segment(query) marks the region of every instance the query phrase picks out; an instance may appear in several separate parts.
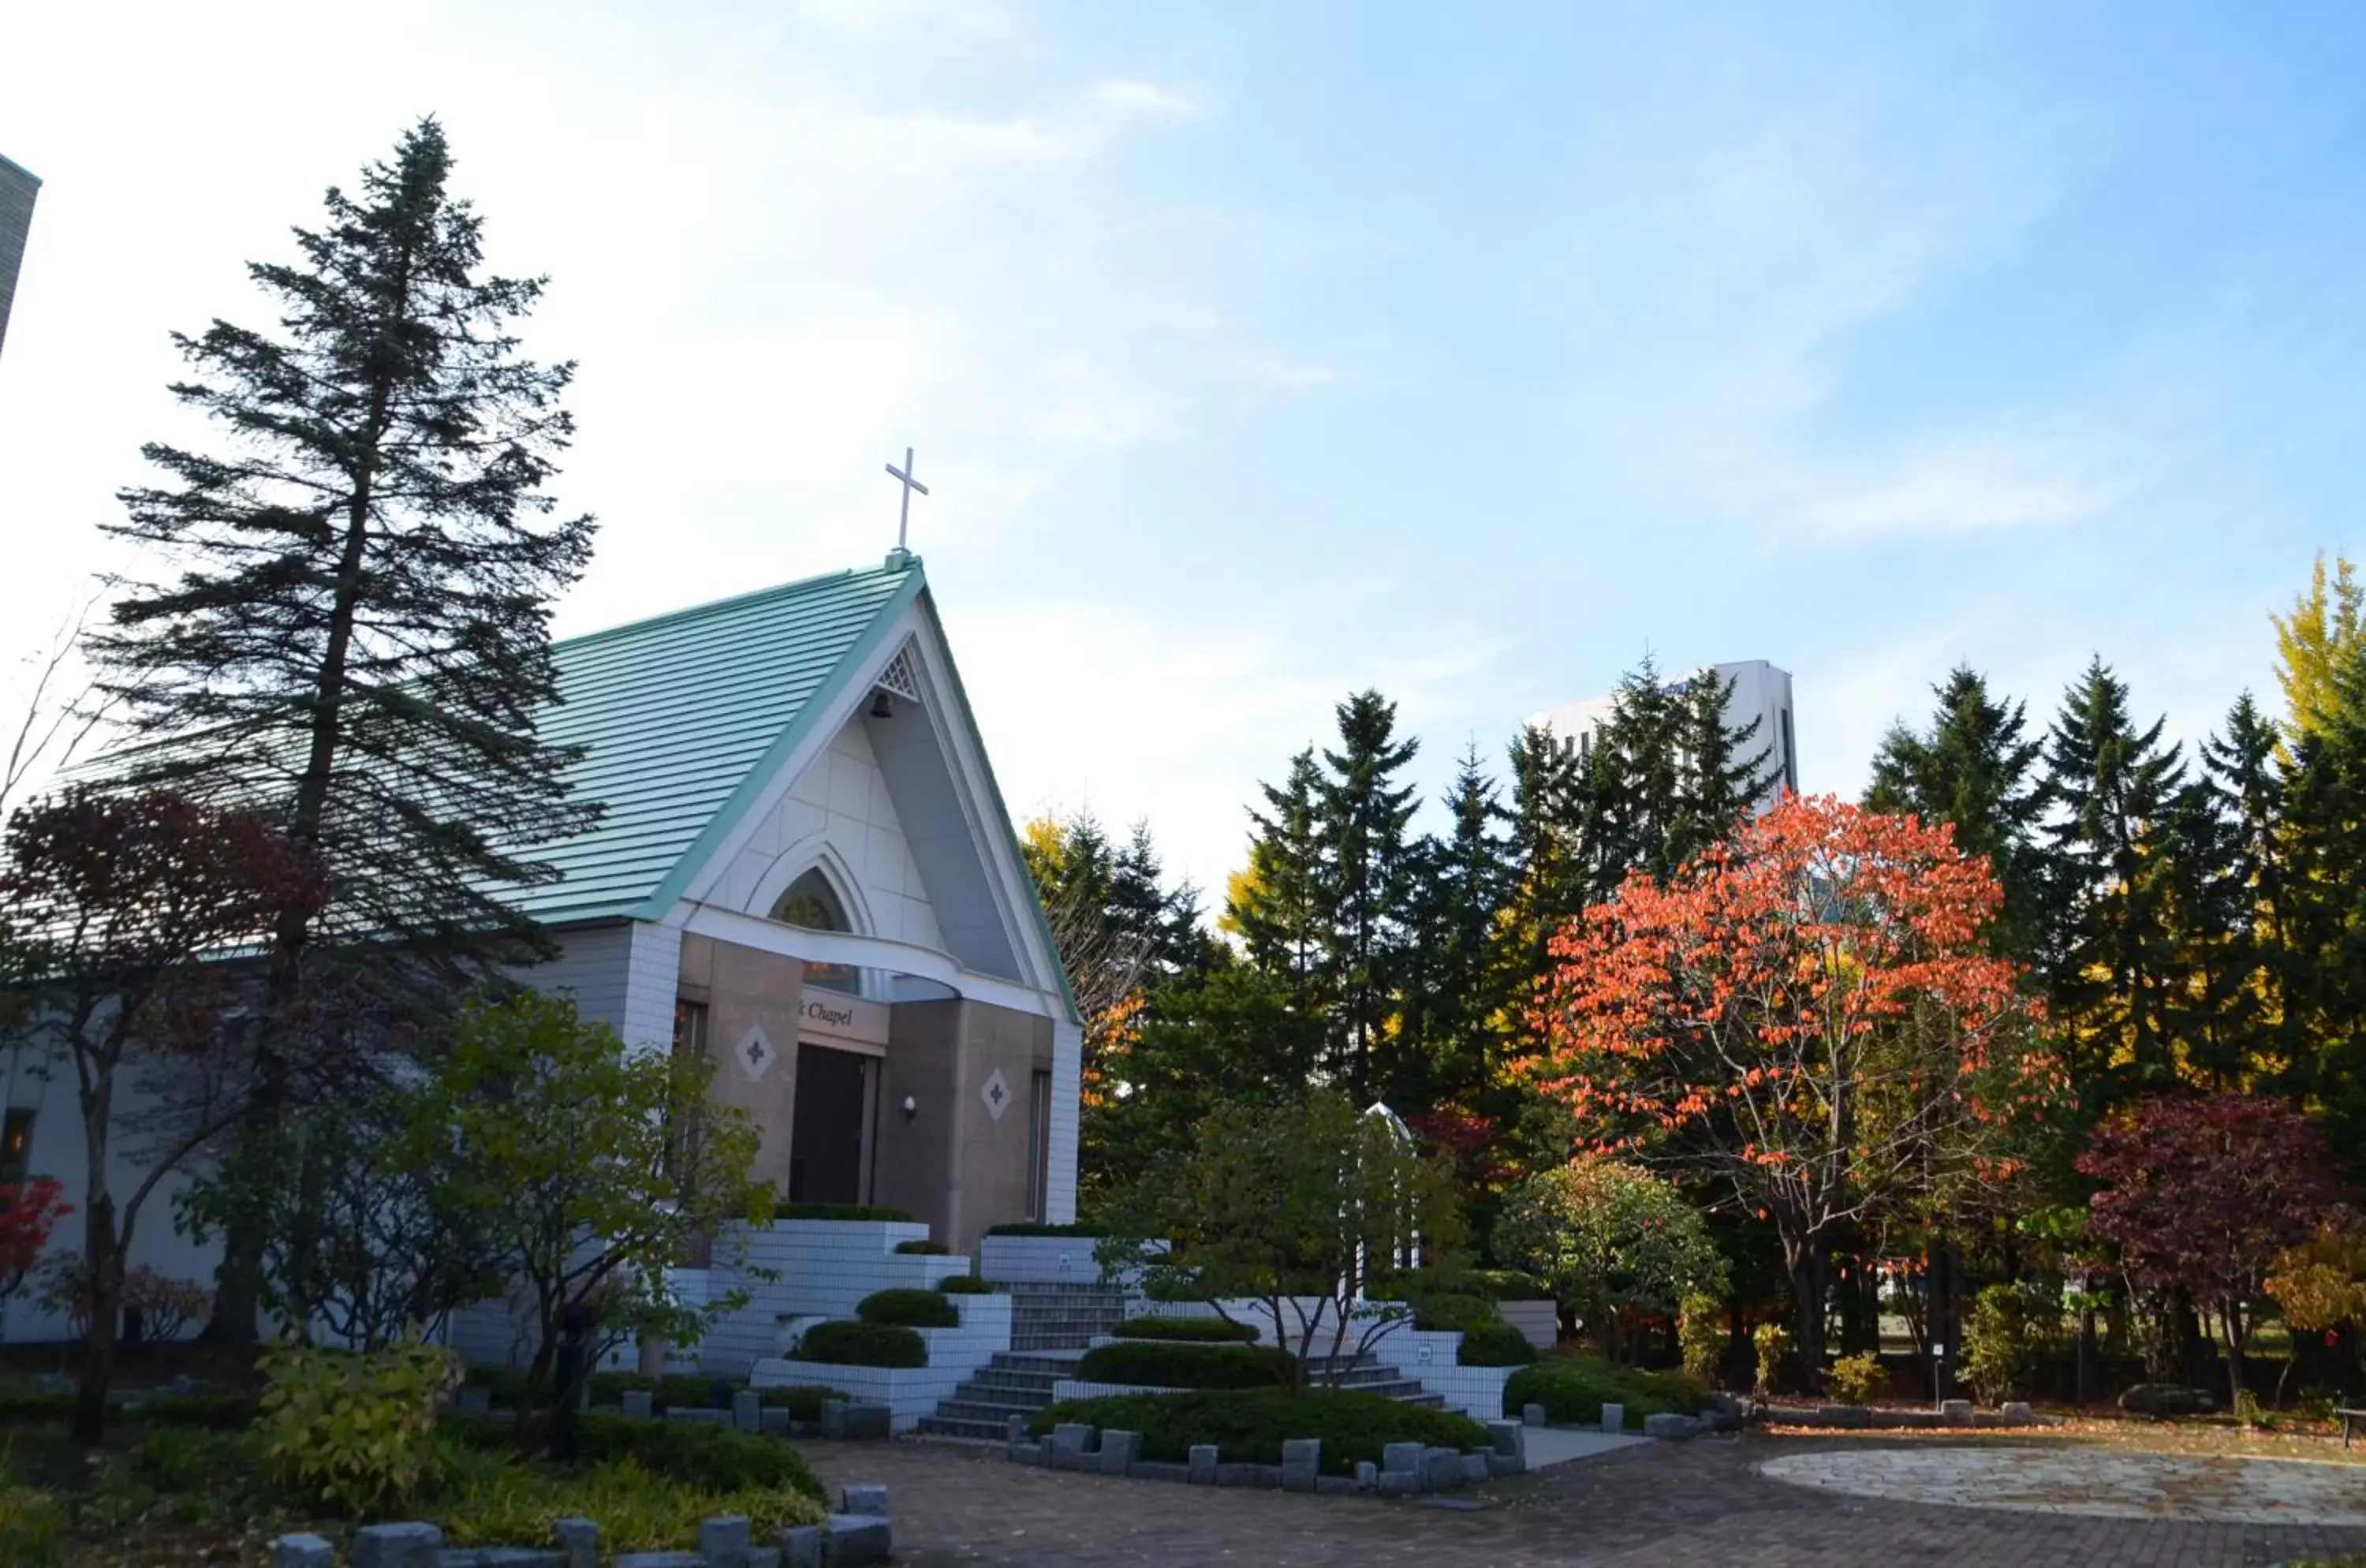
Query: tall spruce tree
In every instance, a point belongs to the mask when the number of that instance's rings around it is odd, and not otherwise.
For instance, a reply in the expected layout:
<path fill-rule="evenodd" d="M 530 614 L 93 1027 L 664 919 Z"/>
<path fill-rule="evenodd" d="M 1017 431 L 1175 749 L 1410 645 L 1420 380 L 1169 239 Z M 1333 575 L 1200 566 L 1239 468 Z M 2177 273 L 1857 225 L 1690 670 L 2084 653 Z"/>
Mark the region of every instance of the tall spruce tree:
<path fill-rule="evenodd" d="M 1992 698 L 1983 675 L 1961 664 L 1932 689 L 1936 702 L 1928 731 L 1919 733 L 1900 722 L 1888 730 L 1875 759 L 1865 804 L 1877 811 L 1910 811 L 1926 820 L 1949 823 L 1962 850 L 1988 860 L 2003 893 L 2003 906 L 1991 934 L 1991 949 L 2000 954 L 2027 959 L 2036 940 L 2043 890 L 2044 851 L 2038 836 L 2048 801 L 2040 770 L 2043 741 L 2025 738 L 2025 704 Z"/>
<path fill-rule="evenodd" d="M 548 939 L 501 896 L 552 875 L 534 849 L 584 828 L 593 810 L 569 798 L 562 773 L 576 755 L 537 737 L 536 712 L 558 698 L 546 633 L 550 602 L 586 565 L 594 528 L 590 517 L 557 518 L 546 489 L 572 430 L 560 400 L 573 368 L 524 358 L 513 330 L 540 297 L 544 282 L 483 275 L 480 219 L 447 188 L 453 160 L 442 129 L 427 118 L 402 135 L 391 162 L 368 165 L 355 194 L 331 188 L 322 228 L 296 231 L 297 261 L 251 265 L 250 276 L 279 304 L 276 332 L 220 321 L 175 342 L 194 371 L 173 393 L 215 423 L 224 439 L 210 452 L 156 443 L 142 449 L 166 479 L 121 492 L 128 516 L 108 532 L 174 559 L 177 576 L 126 585 L 94 648 L 105 692 L 120 702 L 135 733 L 162 742 L 137 756 L 134 780 L 254 807 L 321 856 L 332 885 L 325 908 L 282 920 L 266 953 L 270 1004 L 257 1066 L 261 1118 L 298 1092 L 306 1043 L 438 1016 L 462 989 L 550 952 Z M 257 1237 L 233 1224 L 215 1328 L 232 1337 L 252 1334 Z"/>
<path fill-rule="evenodd" d="M 1684 863 L 1700 851 L 1727 837 L 1774 784 L 1781 773 L 1770 738 L 1760 737 L 1761 721 L 1754 716 L 1740 726 L 1728 722 L 1737 682 L 1708 670 L 1684 682 L 1677 693 L 1673 725 L 1679 761 L 1678 795 L 1660 855 L 1672 868 Z"/>
<path fill-rule="evenodd" d="M 1485 773 L 1474 744 L 1465 752 L 1444 803 L 1450 826 L 1445 838 L 1425 840 L 1421 856 L 1424 873 L 1417 897 L 1417 931 L 1406 974 L 1406 1033 L 1423 1051 L 1427 1080 L 1417 1099 L 1400 1085 L 1390 1103 L 1404 1113 L 1426 1111 L 1443 1097 L 1466 1098 L 1487 1085 L 1497 1057 L 1501 973 L 1495 962 L 1495 924 L 1507 898 L 1514 871 L 1506 826 L 1509 819 L 1494 780 Z"/>
<path fill-rule="evenodd" d="M 1323 962 L 1324 941 L 1319 812 L 1321 779 L 1311 747 L 1293 757 L 1282 785 L 1259 784 L 1268 809 L 1249 811 L 1254 829 L 1246 867 L 1230 879 L 1222 928 L 1239 939 L 1250 964 L 1279 980 L 1299 1014 L 1314 1017 L 1328 1002 Z"/>
<path fill-rule="evenodd" d="M 2163 719 L 2139 731 L 2129 717 L 2127 687 L 2098 657 L 2067 693 L 2046 744 L 2047 784 L 2056 810 L 2048 825 L 2045 920 L 2040 953 L 2051 1015 L 2063 1032 L 2067 1067 L 2090 1111 L 2101 1110 L 2146 1090 L 2168 1087 L 2177 1076 L 2167 1010 L 2179 966 L 2165 886 L 2174 849 L 2170 829 L 2184 774 L 2176 746 L 2162 746 Z"/>
<path fill-rule="evenodd" d="M 1419 749 L 1417 739 L 1395 738 L 1395 705 L 1369 689 L 1336 705 L 1339 746 L 1324 751 L 1317 795 L 1317 832 L 1321 850 L 1320 909 L 1328 942 L 1324 958 L 1331 997 L 1331 1054 L 1337 1078 L 1360 1103 L 1391 1088 L 1406 1064 L 1395 1059 L 1400 1037 L 1391 1026 L 1399 1007 L 1402 956 L 1410 939 L 1417 869 L 1406 834 L 1416 807 L 1414 788 L 1396 780 Z"/>

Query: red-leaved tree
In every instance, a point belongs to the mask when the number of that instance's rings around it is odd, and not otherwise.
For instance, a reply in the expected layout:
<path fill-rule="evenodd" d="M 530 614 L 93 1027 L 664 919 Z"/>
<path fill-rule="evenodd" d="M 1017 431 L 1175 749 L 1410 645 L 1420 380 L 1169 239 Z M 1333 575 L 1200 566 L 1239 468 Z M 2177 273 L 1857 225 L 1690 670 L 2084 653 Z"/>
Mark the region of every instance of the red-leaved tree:
<path fill-rule="evenodd" d="M 253 990 L 250 955 L 290 913 L 310 914 L 326 896 L 318 853 L 251 813 L 211 807 L 169 791 L 116 795 L 76 790 L 19 809 L 8 819 L 0 863 L 0 976 L 24 1004 L 21 1026 L 51 1070 L 73 1080 L 88 1161 L 82 1195 L 89 1314 L 73 1428 L 83 1442 L 102 1436 L 129 1251 L 142 1207 L 166 1177 L 242 1118 L 251 1101 L 250 1053 L 231 1041 L 225 1023 Z M 118 1164 L 134 1173 L 118 1192 Z"/>
<path fill-rule="evenodd" d="M 35 1267 L 53 1232 L 57 1220 L 73 1212 L 62 1200 L 62 1183 L 46 1175 L 20 1181 L 0 1181 L 0 1303 L 20 1288 Z"/>
<path fill-rule="evenodd" d="M 2101 1184 L 2090 1201 L 2090 1231 L 2118 1247 L 2128 1272 L 2141 1285 L 2185 1292 L 2198 1308 L 2215 1316 L 2228 1346 L 2233 1391 L 2244 1390 L 2244 1354 L 2255 1327 L 2266 1276 L 2281 1252 L 2307 1241 L 2335 1202 L 2327 1151 L 2314 1124 L 2279 1101 L 2248 1095 L 2193 1098 L 2154 1097 L 2095 1127 L 2077 1168 Z"/>
<path fill-rule="evenodd" d="M 1989 955 L 1980 939 L 2000 899 L 1987 863 L 1957 851 L 1948 829 L 1821 797 L 1789 796 L 1662 884 L 1637 875 L 1552 940 L 1554 968 L 1532 1021 L 1539 1047 L 1522 1067 L 1531 1082 L 1575 1110 L 1583 1146 L 1691 1170 L 1734 1207 L 1769 1218 L 1779 1235 L 1794 1292 L 1796 1349 L 1810 1378 L 1820 1364 L 1828 1257 L 1839 1232 L 1948 1181 L 1989 1179 L 2006 1168 L 2000 1127 L 2015 1111 L 2029 1115 L 2059 1089 L 2059 1073 L 2034 1045 L 2033 1014 L 2013 965 Z"/>

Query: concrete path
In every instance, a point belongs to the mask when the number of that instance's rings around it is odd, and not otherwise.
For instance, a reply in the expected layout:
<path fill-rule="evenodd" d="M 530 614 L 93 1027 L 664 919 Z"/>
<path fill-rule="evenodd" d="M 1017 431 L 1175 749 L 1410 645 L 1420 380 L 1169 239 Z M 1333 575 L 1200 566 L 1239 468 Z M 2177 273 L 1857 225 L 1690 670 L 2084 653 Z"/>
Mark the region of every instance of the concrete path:
<path fill-rule="evenodd" d="M 1819 1452 L 1772 1458 L 1760 1466 L 1762 1473 L 1783 1482 L 1854 1495 L 1946 1506 L 2105 1518 L 2366 1528 L 2366 1466 L 2259 1458 L 2186 1456 L 2087 1449 L 1934 1447 Z"/>
<path fill-rule="evenodd" d="M 1593 1458 L 1651 1441 L 1639 1436 L 1604 1433 L 1575 1427 L 1545 1427 L 1525 1428 L 1526 1456 L 1530 1470 L 1537 1470 L 1582 1459 Z"/>

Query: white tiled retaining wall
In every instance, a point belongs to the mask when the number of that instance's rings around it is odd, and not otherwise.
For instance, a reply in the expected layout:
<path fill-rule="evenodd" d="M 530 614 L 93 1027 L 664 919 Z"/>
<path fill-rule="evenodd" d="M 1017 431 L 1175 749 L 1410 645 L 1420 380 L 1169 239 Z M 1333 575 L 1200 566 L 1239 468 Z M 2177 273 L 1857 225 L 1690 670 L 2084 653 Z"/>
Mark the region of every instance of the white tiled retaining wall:
<path fill-rule="evenodd" d="M 1550 1301 L 1498 1302 L 1496 1311 L 1504 1322 L 1519 1331 L 1531 1347 L 1541 1351 L 1552 1349 L 1558 1341 L 1558 1320 L 1556 1304 Z"/>
<path fill-rule="evenodd" d="M 1095 1284 L 1101 1281 L 1101 1271 L 1095 1256 L 1098 1237 L 1076 1235 L 1044 1236 L 988 1235 L 981 1239 L 979 1255 L 981 1277 L 996 1282 Z"/>
<path fill-rule="evenodd" d="M 929 1365 L 917 1369 L 884 1369 L 794 1360 L 771 1354 L 755 1359 L 748 1372 L 751 1387 L 820 1386 L 840 1390 L 855 1399 L 888 1404 L 893 1431 L 909 1430 L 975 1371 L 1010 1344 L 1011 1300 L 1008 1295 L 955 1294 L 950 1297 L 963 1319 L 959 1327 L 918 1329 L 928 1348 Z"/>
<path fill-rule="evenodd" d="M 748 1304 L 711 1325 L 701 1348 L 699 1371 L 726 1375 L 743 1373 L 759 1359 L 780 1355 L 783 1322 L 798 1318 L 851 1318 L 860 1301 L 877 1291 L 894 1288 L 932 1289 L 946 1275 L 971 1272 L 966 1257 L 896 1253 L 898 1243 L 927 1238 L 929 1227 L 917 1222 L 782 1220 L 761 1228 L 736 1227 L 716 1240 L 713 1291 L 718 1295 L 737 1286 L 749 1293 Z M 720 1265 L 744 1239 L 746 1264 L 778 1276 L 769 1280 L 749 1272 L 734 1277 Z M 1008 1348 L 1008 1302 L 1001 1304 L 1003 1348 Z M 955 1303 L 994 1302 L 998 1298 L 954 1296 Z"/>
<path fill-rule="evenodd" d="M 695 1350 L 669 1356 L 669 1369 L 737 1377 L 759 1360 L 781 1354 L 783 1325 L 794 1319 L 851 1318 L 862 1299 L 886 1288 L 932 1288 L 946 1275 L 971 1272 L 967 1257 L 896 1253 L 899 1242 L 927 1238 L 929 1227 L 917 1222 L 782 1220 L 764 1227 L 730 1227 L 715 1240 L 715 1268 L 670 1274 L 670 1285 L 684 1298 L 703 1302 L 742 1287 L 749 1294 L 748 1304 L 713 1324 Z M 448 1339 L 465 1359 L 482 1364 L 523 1364 L 533 1356 L 533 1337 L 501 1302 L 482 1303 L 454 1315 Z M 1008 1345 L 1008 1299 L 986 1296 L 955 1296 L 965 1323 L 987 1324 L 999 1314 L 1001 1349 Z M 628 1369 L 638 1365 L 637 1349 L 626 1345 L 612 1354 L 607 1364 Z M 731 1266 L 743 1256 L 746 1263 L 776 1275 L 768 1280 Z M 970 1303 L 982 1303 L 984 1318 L 972 1319 Z"/>

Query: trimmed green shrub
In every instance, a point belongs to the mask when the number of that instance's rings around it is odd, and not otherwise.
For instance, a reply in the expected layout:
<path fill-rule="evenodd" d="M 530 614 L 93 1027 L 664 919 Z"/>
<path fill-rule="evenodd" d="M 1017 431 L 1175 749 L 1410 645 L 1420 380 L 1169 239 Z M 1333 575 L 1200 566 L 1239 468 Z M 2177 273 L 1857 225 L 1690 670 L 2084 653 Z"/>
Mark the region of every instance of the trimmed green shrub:
<path fill-rule="evenodd" d="M 1001 1236 L 1068 1236 L 1087 1238 L 1098 1238 L 1108 1234 L 1104 1226 L 1082 1223 L 1053 1224 L 1025 1223 L 1011 1223 L 989 1227 L 985 1235 Z"/>
<path fill-rule="evenodd" d="M 1078 1362 L 1076 1376 L 1081 1381 L 1192 1390 L 1234 1390 L 1285 1385 L 1295 1380 L 1295 1359 L 1277 1347 L 1153 1340 L 1131 1340 L 1088 1349 Z"/>
<path fill-rule="evenodd" d="M 1130 1339 L 1230 1343 L 1255 1343 L 1259 1334 L 1254 1325 L 1235 1323 L 1221 1318 L 1210 1318 L 1150 1315 L 1122 1320 L 1110 1331 L 1114 1337 Z"/>
<path fill-rule="evenodd" d="M 957 1327 L 960 1321 L 958 1311 L 940 1290 L 890 1289 L 874 1292 L 859 1303 L 856 1314 L 862 1322 L 873 1325 L 899 1325 L 909 1327 Z"/>
<path fill-rule="evenodd" d="M 1472 1367 L 1526 1366 L 1537 1360 L 1537 1350 L 1516 1328 L 1499 1320 L 1480 1328 L 1465 1330 L 1459 1355 L 1459 1365 Z"/>
<path fill-rule="evenodd" d="M 1871 1404 L 1887 1387 L 1887 1377 L 1875 1352 L 1867 1351 L 1837 1359 L 1826 1375 L 1826 1385 L 1843 1404 L 1861 1406 Z"/>
<path fill-rule="evenodd" d="M 1698 1292 L 1684 1295 L 1679 1308 L 1678 1337 L 1684 1372 L 1707 1386 L 1718 1382 L 1729 1340 L 1724 1304 L 1713 1294 Z"/>
<path fill-rule="evenodd" d="M 1622 1404 L 1628 1425 L 1637 1426 L 1650 1414 L 1688 1413 L 1697 1408 L 1701 1392 L 1685 1377 L 1608 1363 L 1594 1357 L 1556 1357 L 1516 1371 L 1505 1383 L 1504 1407 L 1507 1417 L 1517 1418 L 1527 1404 L 1542 1404 L 1549 1420 L 1591 1426 L 1599 1422 L 1603 1404 Z"/>
<path fill-rule="evenodd" d="M 259 1419 L 263 1466 L 274 1483 L 299 1501 L 349 1515 L 400 1507 L 418 1491 L 435 1453 L 438 1404 L 456 1363 L 450 1350 L 433 1345 L 403 1344 L 365 1355 L 285 1344 L 265 1351 L 257 1363 L 267 1380 Z"/>
<path fill-rule="evenodd" d="M 1503 1324 L 1491 1301 L 1473 1295 L 1442 1293 L 1430 1296 L 1417 1296 L 1407 1299 L 1414 1313 L 1413 1325 L 1417 1331 L 1482 1333 Z"/>
<path fill-rule="evenodd" d="M 1999 1282 L 1977 1291 L 1963 1321 L 1961 1374 L 1981 1401 L 1991 1404 L 2011 1398 L 2028 1376 L 2043 1338 L 2030 1298 L 2016 1285 Z"/>
<path fill-rule="evenodd" d="M 887 1206 L 780 1201 L 775 1203 L 772 1217 L 779 1220 L 862 1221 L 909 1223 L 914 1217 L 906 1211 Z"/>
<path fill-rule="evenodd" d="M 794 1490 L 819 1501 L 828 1495 L 796 1450 L 781 1440 L 715 1425 L 642 1422 L 599 1412 L 580 1416 L 575 1427 L 582 1458 L 592 1462 L 614 1462 L 629 1459 L 648 1472 L 716 1491 Z"/>
<path fill-rule="evenodd" d="M 1487 1433 L 1479 1424 L 1452 1412 L 1407 1404 L 1357 1390 L 1314 1389 L 1294 1394 L 1279 1388 L 1118 1395 L 1053 1404 L 1032 1419 L 1030 1430 L 1041 1437 L 1061 1422 L 1073 1422 L 1142 1433 L 1144 1459 L 1184 1462 L 1193 1444 L 1216 1443 L 1227 1462 L 1279 1463 L 1284 1439 L 1320 1438 L 1322 1466 L 1330 1473 L 1351 1474 L 1358 1461 L 1379 1462 L 1388 1442 L 1414 1442 L 1465 1450 L 1487 1446 Z"/>
<path fill-rule="evenodd" d="M 811 1362 L 885 1368 L 918 1368 L 927 1365 L 927 1345 L 916 1329 L 899 1325 L 877 1324 L 831 1319 L 806 1329 L 794 1359 Z"/>
<path fill-rule="evenodd" d="M 843 1400 L 848 1397 L 843 1392 L 820 1386 L 796 1385 L 769 1388 L 758 1391 L 760 1405 L 764 1408 L 787 1410 L 794 1420 L 817 1423 L 821 1419 L 823 1404 L 832 1399 Z"/>
<path fill-rule="evenodd" d="M 593 1373 L 589 1380 L 592 1402 L 597 1404 L 620 1404 L 625 1391 L 650 1392 L 655 1407 L 660 1410 L 728 1408 L 732 1382 L 698 1374 L 676 1373 L 653 1378 L 636 1373 L 609 1371 Z"/>
<path fill-rule="evenodd" d="M 1532 1275 L 1521 1270 L 1506 1269 L 1473 1269 L 1470 1277 L 1498 1302 L 1549 1301 L 1554 1299 L 1552 1291 Z"/>
<path fill-rule="evenodd" d="M 993 1287 L 988 1281 L 973 1275 L 946 1275 L 938 1281 L 937 1290 L 947 1294 L 994 1294 Z"/>
<path fill-rule="evenodd" d="M 1752 1330 L 1751 1337 L 1756 1362 L 1755 1391 L 1761 1393 L 1773 1393 L 1789 1375 L 1789 1365 L 1793 1353 L 1793 1338 L 1782 1324 L 1771 1322 L 1759 1325 Z"/>
<path fill-rule="evenodd" d="M 894 1250 L 899 1255 L 948 1256 L 951 1249 L 943 1243 L 929 1238 L 914 1238 L 898 1243 Z"/>
<path fill-rule="evenodd" d="M 259 1401 L 254 1395 L 232 1393 L 199 1393 L 182 1395 L 162 1395 L 142 1400 L 112 1397 L 108 1403 L 111 1419 L 130 1421 L 152 1427 L 235 1431 L 253 1426 L 260 1412 Z M 76 1397 L 72 1392 L 45 1393 L 27 1391 L 0 1393 L 0 1424 L 64 1422 L 71 1418 Z"/>

